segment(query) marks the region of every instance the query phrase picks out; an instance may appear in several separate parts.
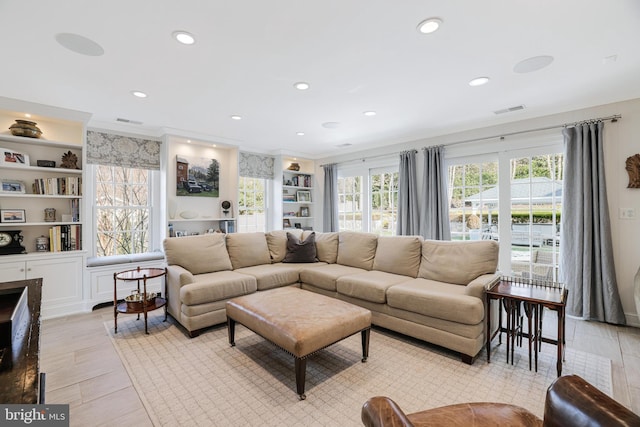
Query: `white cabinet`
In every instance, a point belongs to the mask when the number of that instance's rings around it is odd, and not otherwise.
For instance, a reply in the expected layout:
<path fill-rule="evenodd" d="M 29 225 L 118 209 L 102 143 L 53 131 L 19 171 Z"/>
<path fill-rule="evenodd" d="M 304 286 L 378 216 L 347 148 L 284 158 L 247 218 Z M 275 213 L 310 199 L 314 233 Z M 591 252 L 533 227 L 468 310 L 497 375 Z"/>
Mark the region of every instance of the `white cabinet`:
<path fill-rule="evenodd" d="M 314 222 L 314 175 L 311 173 L 304 172 L 307 163 L 313 164 L 309 161 L 305 162 L 299 161 L 295 163 L 302 168 L 298 170 L 284 169 L 282 175 L 282 196 L 283 228 L 297 228 L 312 229 Z"/>
<path fill-rule="evenodd" d="M 81 311 L 83 307 L 82 294 L 82 270 L 84 257 L 80 252 L 51 254 L 40 255 L 36 254 L 20 255 L 7 255 L 0 258 L 0 281 L 11 281 L 38 278 L 43 278 L 42 291 L 42 318 L 48 318 Z"/>

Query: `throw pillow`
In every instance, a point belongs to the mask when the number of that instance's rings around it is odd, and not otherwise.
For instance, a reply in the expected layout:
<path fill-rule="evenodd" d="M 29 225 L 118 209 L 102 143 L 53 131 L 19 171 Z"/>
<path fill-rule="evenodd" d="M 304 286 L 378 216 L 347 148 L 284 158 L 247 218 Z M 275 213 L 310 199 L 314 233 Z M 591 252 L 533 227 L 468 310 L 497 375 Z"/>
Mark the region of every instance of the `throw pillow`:
<path fill-rule="evenodd" d="M 285 263 L 311 263 L 317 261 L 315 242 L 315 231 L 308 235 L 305 240 L 301 240 L 296 236 L 288 232 L 287 233 L 287 243 L 286 254 L 282 262 Z"/>

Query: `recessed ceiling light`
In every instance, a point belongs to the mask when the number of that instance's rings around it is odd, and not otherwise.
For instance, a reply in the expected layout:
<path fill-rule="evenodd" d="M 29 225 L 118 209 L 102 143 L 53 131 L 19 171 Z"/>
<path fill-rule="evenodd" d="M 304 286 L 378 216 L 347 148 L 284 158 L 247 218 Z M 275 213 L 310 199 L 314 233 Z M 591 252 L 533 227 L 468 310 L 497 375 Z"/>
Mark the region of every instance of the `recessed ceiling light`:
<path fill-rule="evenodd" d="M 527 73 L 537 71 L 550 65 L 555 59 L 551 56 L 546 55 L 544 56 L 539 56 L 528 58 L 517 63 L 513 68 L 514 72 L 519 73 Z"/>
<path fill-rule="evenodd" d="M 25 117 L 27 118 L 31 118 L 31 114 L 27 113 L 25 113 Z"/>
<path fill-rule="evenodd" d="M 104 53 L 104 49 L 97 43 L 87 38 L 77 34 L 67 33 L 60 33 L 55 36 L 57 42 L 64 47 L 76 53 L 87 56 L 102 56 Z"/>
<path fill-rule="evenodd" d="M 231 119 L 236 120 L 241 120 L 242 118 L 241 116 L 237 115 L 233 115 L 232 114 Z"/>
<path fill-rule="evenodd" d="M 489 82 L 489 78 L 487 77 L 477 77 L 479 78 L 475 78 L 469 82 L 469 85 L 472 86 L 480 86 L 485 84 Z"/>
<path fill-rule="evenodd" d="M 145 93 L 141 91 L 139 91 L 133 90 L 135 91 L 131 91 L 131 94 L 139 98 L 146 98 L 148 95 Z"/>
<path fill-rule="evenodd" d="M 212 145 L 215 149 L 217 146 L 216 144 L 212 144 Z"/>
<path fill-rule="evenodd" d="M 432 17 L 427 19 L 423 21 L 418 24 L 417 29 L 420 33 L 425 34 L 429 34 L 434 32 L 438 30 L 443 21 L 439 18 Z"/>
<path fill-rule="evenodd" d="M 372 117 L 370 116 L 375 116 L 377 113 L 374 111 L 366 111 L 362 113 L 366 116 Z"/>
<path fill-rule="evenodd" d="M 195 43 L 195 39 L 193 35 L 185 31 L 176 31 L 172 33 L 172 36 L 179 42 L 186 45 L 190 45 Z"/>
<path fill-rule="evenodd" d="M 303 136 L 306 134 L 303 132 L 297 132 L 296 135 L 299 136 Z"/>
<path fill-rule="evenodd" d="M 187 142 L 187 143 L 191 143 L 192 141 L 188 139 Z"/>
<path fill-rule="evenodd" d="M 310 88 L 310 84 L 306 82 L 298 82 L 294 84 L 294 87 L 299 90 L 306 90 Z"/>

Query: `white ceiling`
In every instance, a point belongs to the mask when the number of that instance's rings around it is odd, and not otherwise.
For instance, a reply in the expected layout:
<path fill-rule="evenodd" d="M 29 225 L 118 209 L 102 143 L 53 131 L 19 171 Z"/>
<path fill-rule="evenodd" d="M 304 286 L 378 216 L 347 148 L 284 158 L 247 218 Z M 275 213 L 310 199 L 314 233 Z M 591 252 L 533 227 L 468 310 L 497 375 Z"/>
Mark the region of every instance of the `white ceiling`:
<path fill-rule="evenodd" d="M 130 127 L 138 132 L 168 133 L 270 153 L 293 153 L 315 158 L 374 147 L 640 97 L 640 0 L 466 0 L 235 0 L 63 0 L 0 0 L 0 95 L 93 113 L 91 125 L 116 126 L 116 117 L 144 123 Z M 64 48 L 54 40 L 58 33 L 74 33 L 89 38 L 104 48 L 104 56 L 84 56 Z M 520 75 L 512 70 L 517 62 L 538 55 L 554 56 L 554 63 L 539 71 Z M 445 21 L 439 31 L 428 36 L 416 32 L 417 23 L 434 15 Z M 170 35 L 177 30 L 188 30 L 197 40 L 193 46 L 180 45 Z M 467 82 L 480 75 L 492 78 L 486 86 L 470 87 Z M 493 111 L 523 104 L 526 110 L 496 116 Z M 303 92 L 292 88 L 297 81 L 308 81 L 312 88 Z M 132 89 L 147 92 L 146 100 L 131 96 Z M 340 122 L 339 128 L 327 129 L 320 125 L 325 122 Z M 368 109 L 378 112 L 374 118 L 361 114 Z M 244 117 L 239 121 L 229 118 L 235 114 Z M 615 62 L 604 59 L 616 55 Z"/>

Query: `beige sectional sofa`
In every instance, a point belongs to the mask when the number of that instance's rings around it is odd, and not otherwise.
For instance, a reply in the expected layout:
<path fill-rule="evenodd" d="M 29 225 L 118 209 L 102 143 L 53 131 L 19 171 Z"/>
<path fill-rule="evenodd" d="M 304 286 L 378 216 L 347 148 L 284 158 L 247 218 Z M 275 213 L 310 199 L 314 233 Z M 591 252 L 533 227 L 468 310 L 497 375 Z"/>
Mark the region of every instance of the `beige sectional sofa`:
<path fill-rule="evenodd" d="M 424 240 L 418 236 L 378 237 L 374 234 L 353 232 L 315 233 L 316 263 L 283 263 L 287 254 L 287 231 L 276 231 L 267 233 L 214 234 L 166 239 L 164 245 L 168 271 L 167 282 L 168 311 L 194 337 L 204 328 L 226 322 L 225 302 L 231 298 L 283 286 L 294 286 L 340 299 L 372 310 L 372 324 L 387 328 L 459 352 L 464 362 L 471 363 L 485 344 L 485 286 L 497 278 L 498 243 L 494 241 L 457 242 Z M 290 232 L 303 240 L 312 232 L 296 230 Z"/>

